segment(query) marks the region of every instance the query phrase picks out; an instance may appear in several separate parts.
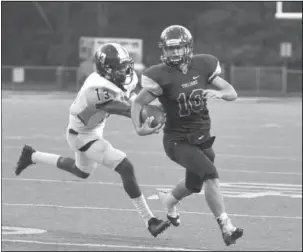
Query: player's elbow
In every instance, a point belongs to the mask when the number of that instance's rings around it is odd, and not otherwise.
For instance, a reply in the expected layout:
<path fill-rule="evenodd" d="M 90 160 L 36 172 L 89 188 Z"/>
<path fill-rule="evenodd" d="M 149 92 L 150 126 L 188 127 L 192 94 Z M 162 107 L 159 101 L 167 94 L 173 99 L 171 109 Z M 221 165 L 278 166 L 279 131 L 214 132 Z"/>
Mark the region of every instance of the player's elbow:
<path fill-rule="evenodd" d="M 236 91 L 232 88 L 233 89 L 229 89 L 224 91 L 223 92 L 222 100 L 223 99 L 226 101 L 235 101 L 237 99 L 237 95 Z"/>
<path fill-rule="evenodd" d="M 237 99 L 238 95 L 234 88 L 232 87 L 234 86 L 229 85 L 229 87 L 227 89 L 227 94 L 228 92 L 227 98 L 228 96 L 228 101 L 235 101 Z"/>
<path fill-rule="evenodd" d="M 233 91 L 231 93 L 231 97 L 230 101 L 235 101 L 236 100 L 238 96 L 237 92 L 233 89 Z"/>

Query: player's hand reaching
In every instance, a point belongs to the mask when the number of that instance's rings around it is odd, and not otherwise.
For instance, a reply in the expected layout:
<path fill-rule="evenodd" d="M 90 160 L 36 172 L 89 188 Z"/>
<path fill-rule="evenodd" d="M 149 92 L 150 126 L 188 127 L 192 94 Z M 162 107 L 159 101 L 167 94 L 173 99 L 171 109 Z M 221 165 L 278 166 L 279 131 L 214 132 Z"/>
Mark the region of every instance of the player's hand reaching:
<path fill-rule="evenodd" d="M 210 99 L 222 99 L 223 95 L 223 93 L 219 91 L 215 90 L 208 89 L 204 90 L 203 95 L 205 98 Z"/>
<path fill-rule="evenodd" d="M 151 124 L 154 119 L 154 117 L 152 116 L 150 117 L 148 117 L 145 121 L 140 127 L 136 129 L 137 133 L 142 136 L 147 135 L 149 135 L 155 133 L 159 133 L 161 128 L 162 128 L 163 124 L 159 124 L 156 126 L 152 128 L 151 125 Z"/>

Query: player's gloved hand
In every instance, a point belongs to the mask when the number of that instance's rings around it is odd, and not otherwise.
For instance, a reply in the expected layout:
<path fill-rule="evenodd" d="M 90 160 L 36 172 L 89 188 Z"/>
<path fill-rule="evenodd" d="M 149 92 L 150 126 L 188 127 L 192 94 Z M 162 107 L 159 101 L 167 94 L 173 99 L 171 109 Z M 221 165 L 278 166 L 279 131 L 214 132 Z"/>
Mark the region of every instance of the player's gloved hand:
<path fill-rule="evenodd" d="M 204 90 L 203 95 L 205 98 L 210 99 L 222 99 L 223 95 L 223 93 L 219 91 L 215 90 L 208 89 Z"/>
<path fill-rule="evenodd" d="M 164 124 L 159 124 L 155 127 L 152 128 L 151 126 L 151 122 L 155 119 L 154 118 L 153 116 L 149 117 L 145 120 L 145 121 L 140 127 L 136 129 L 137 133 L 142 136 L 147 135 L 149 135 L 155 133 L 159 133 L 160 130 L 163 125 Z"/>

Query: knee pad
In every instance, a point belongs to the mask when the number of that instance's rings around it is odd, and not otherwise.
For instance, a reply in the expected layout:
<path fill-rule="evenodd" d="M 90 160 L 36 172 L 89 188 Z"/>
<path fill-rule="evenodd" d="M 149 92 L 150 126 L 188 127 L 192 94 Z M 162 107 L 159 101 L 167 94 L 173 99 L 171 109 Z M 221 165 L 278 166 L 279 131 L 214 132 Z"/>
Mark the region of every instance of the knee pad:
<path fill-rule="evenodd" d="M 203 185 L 203 180 L 197 175 L 193 173 L 187 173 L 186 175 L 185 184 L 186 188 L 193 193 L 200 193 L 202 189 Z"/>
<path fill-rule="evenodd" d="M 120 164 L 115 168 L 115 171 L 119 173 L 122 177 L 134 177 L 134 169 L 132 164 L 129 160 L 128 158 L 124 158 Z"/>

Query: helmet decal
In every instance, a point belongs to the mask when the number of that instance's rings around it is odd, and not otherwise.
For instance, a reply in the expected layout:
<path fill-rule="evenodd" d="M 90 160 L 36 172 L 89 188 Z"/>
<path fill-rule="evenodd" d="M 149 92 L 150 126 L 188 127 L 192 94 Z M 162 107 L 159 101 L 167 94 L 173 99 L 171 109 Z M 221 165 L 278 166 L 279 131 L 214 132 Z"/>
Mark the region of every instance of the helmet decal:
<path fill-rule="evenodd" d="M 116 43 L 109 43 L 114 46 L 114 47 L 117 51 L 118 52 L 118 56 L 119 56 L 121 60 L 126 59 L 130 58 L 129 57 L 129 55 L 125 48 L 120 45 Z"/>
<path fill-rule="evenodd" d="M 120 88 L 124 90 L 123 85 L 127 85 L 127 84 L 131 83 L 133 76 L 134 64 L 132 59 L 125 48 L 119 44 L 115 43 L 108 43 L 101 46 L 95 53 L 95 63 L 97 71 L 101 76 L 107 79 Z"/>

